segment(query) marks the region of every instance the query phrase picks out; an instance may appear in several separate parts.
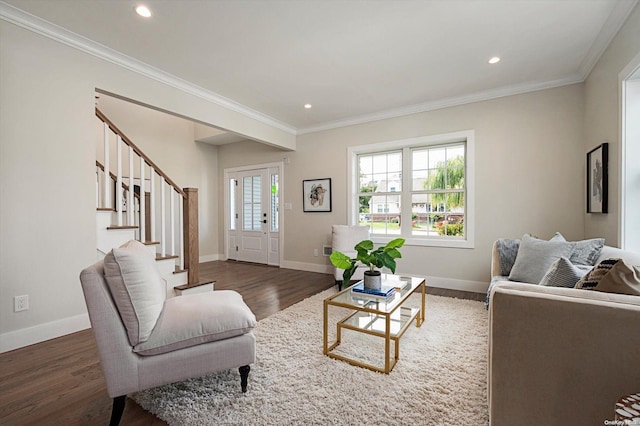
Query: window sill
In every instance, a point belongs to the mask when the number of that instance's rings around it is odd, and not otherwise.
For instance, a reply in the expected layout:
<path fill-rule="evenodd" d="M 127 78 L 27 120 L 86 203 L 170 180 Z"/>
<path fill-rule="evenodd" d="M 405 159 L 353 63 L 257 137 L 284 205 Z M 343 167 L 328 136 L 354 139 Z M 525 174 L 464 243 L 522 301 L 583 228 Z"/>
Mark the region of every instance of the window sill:
<path fill-rule="evenodd" d="M 458 239 L 454 240 L 431 238 L 433 239 L 417 238 L 412 238 L 410 237 L 405 239 L 405 246 L 439 247 L 451 248 L 470 249 L 474 249 L 474 242 L 471 240 L 466 240 Z M 371 240 L 377 244 L 385 244 L 396 238 L 404 238 L 400 235 L 384 236 L 376 236 L 372 235 Z"/>

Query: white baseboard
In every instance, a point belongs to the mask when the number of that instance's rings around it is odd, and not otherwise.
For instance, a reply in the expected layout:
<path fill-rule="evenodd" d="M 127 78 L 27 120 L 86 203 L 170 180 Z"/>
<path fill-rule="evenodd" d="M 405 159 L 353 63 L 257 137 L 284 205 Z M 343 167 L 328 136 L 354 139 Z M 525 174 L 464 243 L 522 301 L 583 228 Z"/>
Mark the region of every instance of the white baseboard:
<path fill-rule="evenodd" d="M 0 353 L 6 352 L 69 334 L 89 328 L 90 324 L 89 315 L 83 314 L 46 323 L 6 333 L 0 335 Z"/>
<path fill-rule="evenodd" d="M 441 277 L 433 277 L 410 273 L 405 275 L 415 276 L 426 279 L 427 286 L 480 293 L 486 293 L 488 289 L 489 283 Z M 333 267 L 329 265 L 322 265 L 310 263 L 289 261 L 283 261 L 282 268 L 329 274 L 333 276 Z M 397 275 L 402 275 L 402 271 L 397 271 Z"/>
<path fill-rule="evenodd" d="M 221 260 L 221 256 L 218 254 L 214 254 L 210 255 L 205 255 L 199 256 L 199 262 L 202 263 L 206 262 L 215 261 Z"/>
<path fill-rule="evenodd" d="M 298 270 L 306 271 L 311 272 L 324 273 L 333 275 L 333 267 L 329 265 L 322 265 L 318 264 L 301 262 L 289 261 L 283 261 L 281 265 L 282 268 Z"/>
<path fill-rule="evenodd" d="M 427 286 L 455 290 L 465 291 L 479 293 L 486 293 L 490 283 L 449 278 L 441 277 L 437 277 L 423 276 L 411 274 L 406 274 L 408 275 L 417 276 L 423 278 L 425 278 Z"/>

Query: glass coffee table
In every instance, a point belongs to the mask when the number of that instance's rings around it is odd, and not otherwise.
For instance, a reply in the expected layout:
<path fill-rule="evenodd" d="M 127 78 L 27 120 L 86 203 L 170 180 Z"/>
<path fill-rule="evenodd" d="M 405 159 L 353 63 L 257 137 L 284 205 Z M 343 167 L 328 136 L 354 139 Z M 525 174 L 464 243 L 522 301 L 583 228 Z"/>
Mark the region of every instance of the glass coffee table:
<path fill-rule="evenodd" d="M 415 318 L 416 327 L 420 327 L 424 321 L 425 315 L 425 298 L 426 284 L 423 278 L 383 274 L 382 279 L 384 284 L 394 283 L 396 287 L 395 295 L 388 301 L 352 291 L 355 284 L 324 300 L 324 339 L 323 353 L 332 358 L 341 360 L 357 366 L 384 373 L 389 374 L 399 359 L 399 349 L 400 339 Z M 384 367 L 379 367 L 333 351 L 341 344 L 342 328 L 383 338 L 385 350 Z M 329 343 L 328 333 L 329 321 L 329 310 L 331 306 L 345 308 L 352 311 L 336 323 L 336 342 Z M 405 306 L 405 302 L 419 289 L 421 289 L 421 304 L 419 308 Z M 394 356 L 391 357 L 391 341 L 394 341 Z"/>

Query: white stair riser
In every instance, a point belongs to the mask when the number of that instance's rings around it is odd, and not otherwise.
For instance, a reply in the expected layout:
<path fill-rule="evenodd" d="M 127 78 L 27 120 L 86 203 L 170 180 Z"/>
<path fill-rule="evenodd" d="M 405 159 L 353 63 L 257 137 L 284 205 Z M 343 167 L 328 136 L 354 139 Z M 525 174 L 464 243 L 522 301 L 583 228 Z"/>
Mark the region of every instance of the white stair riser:
<path fill-rule="evenodd" d="M 103 259 L 110 250 L 115 247 L 119 247 L 128 241 L 135 239 L 136 229 L 107 229 L 107 227 L 112 226 L 112 220 L 115 220 L 115 215 L 109 211 L 97 211 L 97 250 L 96 252 L 97 260 Z M 161 277 L 167 282 L 167 298 L 175 297 L 177 294 L 174 288 L 188 283 L 188 272 L 174 273 L 176 265 L 176 258 L 168 259 L 156 260 Z M 159 245 L 155 244 L 153 245 L 146 245 L 147 249 L 155 256 Z"/>

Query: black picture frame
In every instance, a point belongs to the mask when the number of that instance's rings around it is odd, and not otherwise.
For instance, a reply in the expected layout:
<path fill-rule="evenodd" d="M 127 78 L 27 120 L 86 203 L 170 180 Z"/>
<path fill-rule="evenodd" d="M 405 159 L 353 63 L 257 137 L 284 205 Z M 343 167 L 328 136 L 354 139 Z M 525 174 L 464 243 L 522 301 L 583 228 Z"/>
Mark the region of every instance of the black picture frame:
<path fill-rule="evenodd" d="M 599 213 L 604 214 L 608 213 L 608 143 L 603 143 L 587 153 L 586 164 L 587 213 Z"/>
<path fill-rule="evenodd" d="M 313 213 L 320 212 L 332 212 L 332 201 L 331 178 L 322 178 L 320 179 L 315 179 L 303 180 L 303 212 L 309 212 Z"/>

